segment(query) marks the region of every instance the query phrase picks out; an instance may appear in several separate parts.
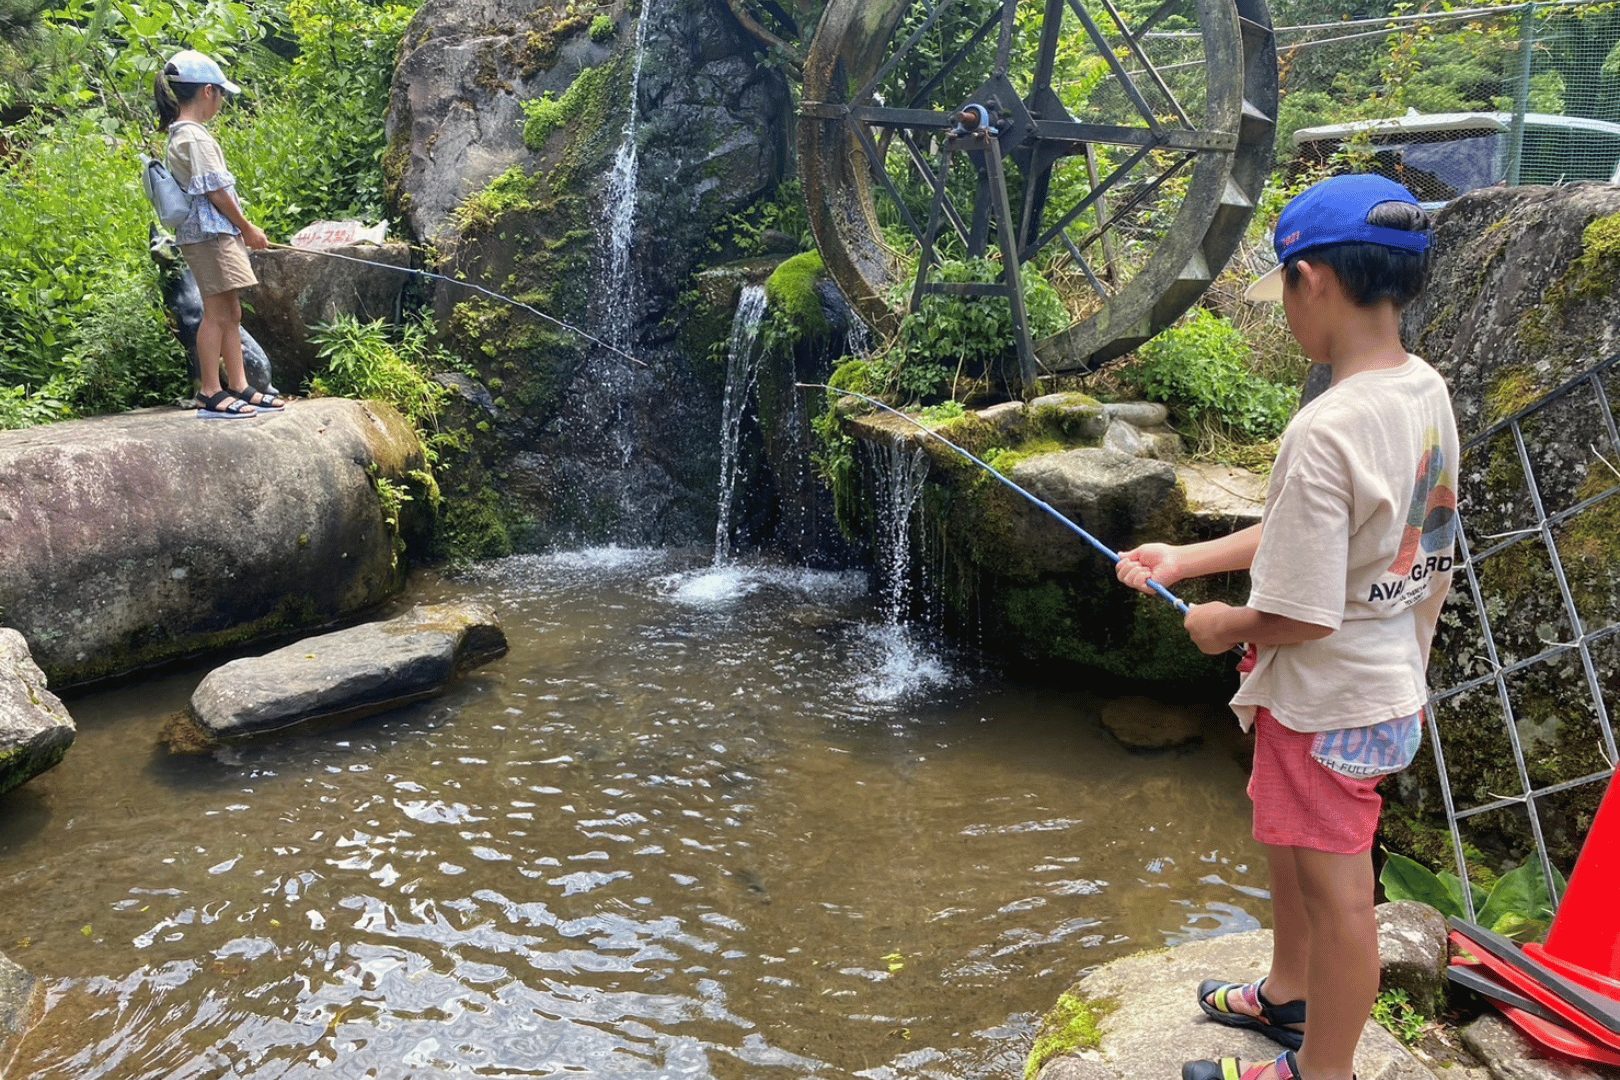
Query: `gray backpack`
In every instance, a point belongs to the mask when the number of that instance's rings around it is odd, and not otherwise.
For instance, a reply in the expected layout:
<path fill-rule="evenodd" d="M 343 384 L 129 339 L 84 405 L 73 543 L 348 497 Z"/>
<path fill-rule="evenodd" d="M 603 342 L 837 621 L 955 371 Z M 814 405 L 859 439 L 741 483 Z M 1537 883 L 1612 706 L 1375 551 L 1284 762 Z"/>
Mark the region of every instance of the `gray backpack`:
<path fill-rule="evenodd" d="M 163 162 L 142 154 L 140 158 L 142 166 L 141 187 L 163 226 L 172 231 L 178 229 L 190 214 L 192 200 L 173 177 Z"/>

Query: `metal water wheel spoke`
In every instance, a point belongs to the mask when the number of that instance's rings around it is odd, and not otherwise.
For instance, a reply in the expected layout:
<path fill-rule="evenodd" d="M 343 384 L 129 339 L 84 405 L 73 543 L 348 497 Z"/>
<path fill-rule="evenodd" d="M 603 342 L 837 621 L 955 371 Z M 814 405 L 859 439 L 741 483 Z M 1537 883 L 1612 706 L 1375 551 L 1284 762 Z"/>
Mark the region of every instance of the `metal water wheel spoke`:
<path fill-rule="evenodd" d="M 931 292 L 968 295 L 929 283 L 938 258 L 999 258 L 1004 282 L 970 293 L 1013 297 L 1030 265 L 1057 284 L 1070 313 L 1070 326 L 1029 343 L 1012 383 L 1030 382 L 1036 370 L 1091 369 L 1134 348 L 1191 307 L 1231 256 L 1248 224 L 1270 167 L 1277 99 L 1275 47 L 1265 0 L 1167 0 L 1152 7 L 1127 0 L 1022 0 L 985 0 L 830 0 L 806 61 L 800 163 L 813 230 L 831 275 L 866 321 L 890 331 L 904 314 L 890 302 L 904 266 L 920 264 L 909 291 L 915 307 Z M 889 249 L 882 222 L 901 223 L 917 238 L 914 254 Z M 1166 24 L 1198 34 L 1149 35 Z M 957 153 L 966 160 L 950 170 L 945 161 Z"/>

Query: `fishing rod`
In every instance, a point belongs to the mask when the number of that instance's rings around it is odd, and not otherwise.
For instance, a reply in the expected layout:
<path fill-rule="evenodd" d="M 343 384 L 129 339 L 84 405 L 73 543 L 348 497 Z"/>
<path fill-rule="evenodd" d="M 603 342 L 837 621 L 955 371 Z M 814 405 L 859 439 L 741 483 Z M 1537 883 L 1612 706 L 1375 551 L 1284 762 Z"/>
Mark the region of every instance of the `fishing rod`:
<path fill-rule="evenodd" d="M 617 355 L 640 367 L 647 368 L 651 365 L 620 348 L 570 323 L 531 305 L 472 282 L 464 281 L 440 273 L 407 266 L 401 266 L 338 253 L 333 251 L 271 242 L 268 246 L 272 248 L 316 255 L 440 281 L 473 291 L 522 309 L 582 339 Z"/>
<path fill-rule="evenodd" d="M 908 415 L 870 396 L 850 390 L 834 388 L 824 384 L 796 383 L 797 387 L 804 389 L 820 389 L 859 399 L 899 418 L 948 447 L 1042 510 L 1078 536 L 1095 550 L 1116 565 L 1121 561 L 1120 555 L 1048 503 L 1038 497 L 975 455 Z M 1181 614 L 1186 615 L 1190 609 L 1188 605 L 1160 583 L 1149 578 L 1147 585 L 1159 596 L 1174 606 Z"/>

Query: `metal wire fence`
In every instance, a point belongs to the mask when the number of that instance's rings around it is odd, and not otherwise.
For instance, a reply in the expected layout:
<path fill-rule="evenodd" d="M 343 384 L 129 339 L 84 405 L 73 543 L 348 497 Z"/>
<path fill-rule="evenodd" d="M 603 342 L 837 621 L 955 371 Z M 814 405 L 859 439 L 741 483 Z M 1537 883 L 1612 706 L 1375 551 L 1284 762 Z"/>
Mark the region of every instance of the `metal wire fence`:
<path fill-rule="evenodd" d="M 1398 179 L 1426 201 L 1443 202 L 1472 189 L 1499 184 L 1548 184 L 1581 180 L 1620 181 L 1620 4 L 1612 0 L 1551 0 L 1442 9 L 1364 18 L 1316 17 L 1288 23 L 1299 11 L 1333 11 L 1333 5 L 1305 0 L 1275 3 L 1282 94 L 1277 161 L 1295 178 L 1336 171 L 1373 171 Z"/>
<path fill-rule="evenodd" d="M 1516 847 L 1539 862 L 1556 907 L 1560 878 L 1555 870 L 1584 835 L 1590 813 L 1619 760 L 1612 716 L 1620 683 L 1620 622 L 1615 561 L 1610 554 L 1620 496 L 1620 438 L 1611 402 L 1620 385 L 1619 355 L 1581 373 L 1533 403 L 1484 429 L 1464 443 L 1459 471 L 1461 517 L 1456 588 L 1431 669 L 1432 697 L 1426 713 L 1441 801 L 1451 831 L 1458 876 L 1469 882 L 1488 848 Z M 1471 889 L 1461 890 L 1470 919 L 1476 917 Z"/>

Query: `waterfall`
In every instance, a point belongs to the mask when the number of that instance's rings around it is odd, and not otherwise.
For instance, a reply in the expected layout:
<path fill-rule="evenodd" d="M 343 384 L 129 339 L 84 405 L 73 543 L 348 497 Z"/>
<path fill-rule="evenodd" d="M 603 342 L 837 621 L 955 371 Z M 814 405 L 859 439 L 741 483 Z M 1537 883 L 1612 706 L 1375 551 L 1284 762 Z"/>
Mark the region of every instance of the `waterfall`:
<path fill-rule="evenodd" d="M 604 306 L 603 329 L 608 340 L 618 348 L 628 348 L 632 343 L 637 291 L 631 270 L 631 260 L 639 190 L 640 150 L 638 139 L 640 124 L 639 96 L 646 51 L 648 28 L 655 14 L 656 0 L 645 0 L 635 35 L 628 115 L 612 170 L 608 178 L 604 208 L 608 226 L 602 299 Z"/>
<path fill-rule="evenodd" d="M 899 626 L 909 614 L 911 596 L 912 518 L 922 494 L 928 470 L 928 458 L 921 448 L 903 439 L 897 438 L 886 444 L 866 443 L 872 468 L 876 521 L 874 552 L 882 587 L 882 601 L 886 620 L 892 626 Z"/>
<path fill-rule="evenodd" d="M 756 346 L 766 306 L 766 294 L 762 285 L 748 285 L 741 293 L 730 334 L 720 433 L 720 469 L 714 561 L 717 566 L 728 562 L 732 555 L 731 521 L 740 461 L 740 437 L 742 422 L 758 376 L 760 357 Z"/>

